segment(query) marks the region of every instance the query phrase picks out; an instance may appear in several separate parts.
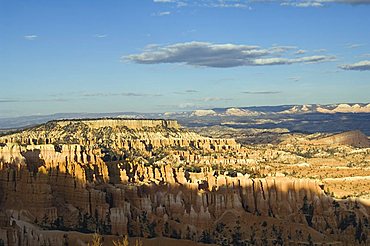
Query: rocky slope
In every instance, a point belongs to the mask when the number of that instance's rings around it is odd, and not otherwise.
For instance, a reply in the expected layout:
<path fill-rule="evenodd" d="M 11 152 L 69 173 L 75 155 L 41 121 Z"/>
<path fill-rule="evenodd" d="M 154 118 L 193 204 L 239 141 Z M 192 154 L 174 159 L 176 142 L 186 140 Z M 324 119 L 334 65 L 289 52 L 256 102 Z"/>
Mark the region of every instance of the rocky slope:
<path fill-rule="evenodd" d="M 232 139 L 211 139 L 183 129 L 174 121 L 152 120 L 107 120 L 56 121 L 0 138 L 0 238 L 5 245 L 85 245 L 83 235 L 78 244 L 73 244 L 75 236 L 71 231 L 86 233 L 97 231 L 104 235 L 126 235 L 149 238 L 158 237 L 168 237 L 222 245 L 243 245 L 247 244 L 266 245 L 309 243 L 354 244 L 367 244 L 370 230 L 369 221 L 370 205 L 362 200 L 336 200 L 326 195 L 322 184 L 310 179 L 297 179 L 285 177 L 252 177 L 223 167 L 237 164 L 256 169 L 256 164 L 249 163 L 246 158 L 251 154 Z"/>
<path fill-rule="evenodd" d="M 337 144 L 344 145 L 350 145 L 356 147 L 370 148 L 370 142 L 369 138 L 360 131 L 347 131 L 349 132 L 345 132 L 318 139 L 316 140 L 311 141 L 316 144 L 333 145 Z"/>

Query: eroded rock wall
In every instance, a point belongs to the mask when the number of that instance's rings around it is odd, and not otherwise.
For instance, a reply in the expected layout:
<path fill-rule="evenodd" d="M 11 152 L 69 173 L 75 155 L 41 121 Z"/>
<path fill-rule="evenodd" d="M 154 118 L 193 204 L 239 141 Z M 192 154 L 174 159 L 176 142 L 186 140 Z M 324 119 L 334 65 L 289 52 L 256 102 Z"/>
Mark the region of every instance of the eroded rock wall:
<path fill-rule="evenodd" d="M 327 242 L 349 244 L 366 244 L 370 229 L 369 224 L 369 206 L 358 200 L 335 200 L 324 193 L 322 185 L 313 180 L 281 177 L 251 178 L 240 173 L 233 175 L 213 168 L 212 162 L 222 166 L 237 163 L 247 165 L 254 165 L 245 161 L 246 154 L 234 140 L 218 140 L 194 136 L 190 140 L 183 136 L 190 136 L 174 127 L 177 137 L 161 134 L 159 138 L 137 139 L 123 138 L 110 142 L 110 138 L 96 139 L 87 138 L 88 144 L 74 144 L 67 141 L 61 142 L 64 138 L 59 130 L 46 132 L 59 138 L 49 138 L 49 143 L 42 144 L 7 143 L 0 147 L 0 204 L 2 215 L 0 236 L 10 245 L 17 245 L 21 242 L 30 245 L 63 245 L 67 240 L 63 231 L 73 230 L 85 233 L 97 231 L 102 234 L 125 235 L 144 237 L 153 237 L 162 236 L 228 245 L 244 242 L 261 244 L 267 240 L 270 244 L 307 242 L 312 241 L 319 243 Z M 158 149 L 168 148 L 167 157 L 150 163 L 144 157 L 155 157 L 161 153 Z M 40 134 L 31 131 L 1 138 L 7 139 Z M 195 169 L 189 169 L 189 164 L 203 164 Z M 146 135 L 156 134 L 155 129 L 147 130 Z M 53 235 L 49 230 L 58 230 L 58 236 Z M 127 150 L 121 155 L 117 154 L 121 148 Z M 123 133 L 116 130 L 113 135 L 116 136 Z M 214 158 L 202 153 L 214 153 Z M 96 126 L 94 122 L 92 126 L 101 129 L 102 125 Z M 64 125 L 71 127 L 71 122 Z"/>

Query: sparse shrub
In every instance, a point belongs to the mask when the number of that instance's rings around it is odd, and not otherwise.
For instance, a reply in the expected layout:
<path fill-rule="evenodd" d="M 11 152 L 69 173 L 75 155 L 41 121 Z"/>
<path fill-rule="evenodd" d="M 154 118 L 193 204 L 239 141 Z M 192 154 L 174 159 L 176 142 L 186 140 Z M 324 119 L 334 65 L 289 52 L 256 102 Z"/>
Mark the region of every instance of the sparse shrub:
<path fill-rule="evenodd" d="M 125 235 L 122 240 L 123 241 L 120 241 L 116 240 L 118 241 L 113 241 L 113 245 L 116 246 L 129 246 L 128 236 L 126 235 Z"/>
<path fill-rule="evenodd" d="M 242 238 L 242 234 L 241 230 L 240 221 L 238 220 L 237 219 L 236 224 L 234 228 L 234 232 L 231 236 L 232 240 L 232 244 L 236 246 L 243 245 Z"/>
<path fill-rule="evenodd" d="M 200 173 L 201 172 L 201 168 L 196 166 L 188 166 L 190 167 L 185 167 L 184 170 L 190 172 L 196 173 Z"/>
<path fill-rule="evenodd" d="M 143 242 L 139 239 L 138 238 L 135 242 L 135 246 L 143 246 Z"/>
<path fill-rule="evenodd" d="M 305 217 L 308 225 L 311 227 L 312 227 L 312 221 L 314 209 L 313 205 L 308 203 L 308 200 L 306 194 L 303 199 L 303 205 L 301 209 L 301 210 Z"/>
<path fill-rule="evenodd" d="M 93 236 L 93 238 L 92 242 L 87 245 L 89 246 L 101 246 L 103 245 L 102 242 L 101 236 L 99 234 L 95 233 Z"/>
<path fill-rule="evenodd" d="M 208 244 L 212 243 L 213 241 L 211 237 L 209 232 L 207 231 L 203 231 L 200 238 L 199 242 L 205 243 Z"/>
<path fill-rule="evenodd" d="M 128 246 L 130 245 L 128 240 L 128 236 L 126 235 L 122 238 L 121 242 L 120 240 L 114 241 L 113 242 L 113 246 Z M 135 242 L 135 246 L 143 246 L 143 244 L 141 240 L 142 239 L 137 239 Z"/>
<path fill-rule="evenodd" d="M 307 237 L 308 243 L 309 246 L 313 246 L 314 244 L 312 240 L 312 238 L 311 234 L 308 234 L 308 239 Z"/>

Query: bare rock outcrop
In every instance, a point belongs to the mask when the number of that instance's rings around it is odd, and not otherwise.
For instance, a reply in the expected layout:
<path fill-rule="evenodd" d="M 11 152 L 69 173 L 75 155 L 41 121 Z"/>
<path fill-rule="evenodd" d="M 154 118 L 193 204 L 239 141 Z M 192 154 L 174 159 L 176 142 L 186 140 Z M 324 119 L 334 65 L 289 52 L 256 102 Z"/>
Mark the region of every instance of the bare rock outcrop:
<path fill-rule="evenodd" d="M 251 178 L 247 175 L 219 168 L 236 164 L 249 165 L 245 160 L 248 153 L 232 139 L 211 139 L 183 130 L 176 122 L 119 120 L 64 121 L 51 123 L 1 138 L 0 157 L 0 237 L 8 245 L 17 245 L 21 242 L 30 245 L 64 245 L 69 240 L 67 231 L 92 232 L 96 231 L 105 235 L 126 235 L 150 238 L 160 236 L 220 244 L 253 243 L 260 244 L 264 241 L 288 243 L 311 242 L 322 243 L 365 244 L 370 231 L 369 222 L 370 207 L 359 200 L 336 200 L 326 195 L 321 184 L 314 180 L 279 177 Z"/>
<path fill-rule="evenodd" d="M 370 147 L 370 142 L 369 138 L 360 131 L 347 131 L 349 132 L 338 133 L 340 134 L 335 134 L 331 136 L 311 141 L 316 144 L 322 144 L 331 145 L 335 144 L 340 145 L 350 145 L 355 147 L 359 147 L 366 148 Z"/>

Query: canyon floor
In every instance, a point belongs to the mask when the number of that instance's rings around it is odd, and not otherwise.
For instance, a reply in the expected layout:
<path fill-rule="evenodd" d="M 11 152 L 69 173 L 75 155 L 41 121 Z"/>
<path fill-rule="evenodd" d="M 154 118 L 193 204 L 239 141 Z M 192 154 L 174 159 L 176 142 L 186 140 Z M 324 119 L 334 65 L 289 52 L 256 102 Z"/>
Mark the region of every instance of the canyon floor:
<path fill-rule="evenodd" d="M 370 144 L 368 136 L 359 131 L 350 131 L 339 133 L 300 133 L 281 128 L 270 129 L 242 128 L 228 124 L 208 126 L 196 125 L 191 129 L 183 127 L 175 120 L 106 118 L 102 119 L 58 120 L 16 131 L 6 132 L 0 138 L 0 245 L 86 245 L 91 242 L 93 233 L 102 235 L 104 245 L 112 245 L 112 241 L 127 235 L 133 240 L 140 237 L 144 245 L 367 245 L 370 241 Z"/>

